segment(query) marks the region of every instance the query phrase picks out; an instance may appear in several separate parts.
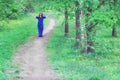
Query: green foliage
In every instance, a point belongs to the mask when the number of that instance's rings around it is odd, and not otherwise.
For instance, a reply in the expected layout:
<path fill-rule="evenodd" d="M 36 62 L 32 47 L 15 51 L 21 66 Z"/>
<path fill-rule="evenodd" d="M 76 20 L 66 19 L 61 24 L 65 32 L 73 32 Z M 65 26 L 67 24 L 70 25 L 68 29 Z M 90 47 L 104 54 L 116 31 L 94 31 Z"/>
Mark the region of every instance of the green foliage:
<path fill-rule="evenodd" d="M 92 20 L 94 20 L 100 23 L 97 24 L 103 24 L 107 26 L 111 26 L 110 27 L 114 25 L 112 24 L 116 24 L 118 20 L 116 16 L 116 14 L 115 16 L 113 11 L 106 11 L 100 10 L 96 10 L 92 15 L 90 18 Z"/>
<path fill-rule="evenodd" d="M 29 0 L 23 0 L 25 1 L 21 1 L 21 2 L 23 6 L 23 11 L 26 13 L 30 12 L 34 12 L 33 1 Z"/>
<path fill-rule="evenodd" d="M 20 0 L 16 0 L 17 1 L 11 0 L 7 0 L 9 1 L 4 0 L 0 0 L 0 12 L 1 10 L 0 15 L 1 15 L 0 20 L 9 19 L 16 19 L 20 14 L 21 16 L 22 12 L 21 4 L 18 4 L 18 1 L 20 2 Z"/>

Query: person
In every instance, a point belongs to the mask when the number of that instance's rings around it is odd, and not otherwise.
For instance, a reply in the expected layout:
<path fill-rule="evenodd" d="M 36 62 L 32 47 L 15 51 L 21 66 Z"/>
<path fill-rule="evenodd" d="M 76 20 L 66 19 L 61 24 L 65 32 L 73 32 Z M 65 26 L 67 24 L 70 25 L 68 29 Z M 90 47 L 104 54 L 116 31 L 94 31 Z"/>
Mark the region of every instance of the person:
<path fill-rule="evenodd" d="M 38 29 L 38 37 L 43 37 L 44 24 L 44 20 L 46 17 L 47 16 L 43 16 L 43 13 L 39 13 L 38 17 L 37 15 L 36 18 L 38 21 L 38 25 L 37 23 Z"/>

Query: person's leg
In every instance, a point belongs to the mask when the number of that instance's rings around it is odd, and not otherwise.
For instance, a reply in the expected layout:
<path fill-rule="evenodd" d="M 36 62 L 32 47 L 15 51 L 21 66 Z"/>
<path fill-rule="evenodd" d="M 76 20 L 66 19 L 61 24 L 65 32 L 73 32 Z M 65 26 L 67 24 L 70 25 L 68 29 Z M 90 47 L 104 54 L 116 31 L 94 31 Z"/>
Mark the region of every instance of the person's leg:
<path fill-rule="evenodd" d="M 37 36 L 42 37 L 43 35 L 42 36 L 43 32 L 43 28 L 44 27 L 40 26 L 39 25 L 38 30 L 39 35 Z"/>
<path fill-rule="evenodd" d="M 43 37 L 43 29 L 42 26 L 39 30 L 39 37 Z"/>
<path fill-rule="evenodd" d="M 43 34 L 43 27 L 41 27 L 41 34 L 40 32 L 42 38 Z"/>
<path fill-rule="evenodd" d="M 41 29 L 39 24 L 38 27 L 38 37 L 41 37 Z"/>

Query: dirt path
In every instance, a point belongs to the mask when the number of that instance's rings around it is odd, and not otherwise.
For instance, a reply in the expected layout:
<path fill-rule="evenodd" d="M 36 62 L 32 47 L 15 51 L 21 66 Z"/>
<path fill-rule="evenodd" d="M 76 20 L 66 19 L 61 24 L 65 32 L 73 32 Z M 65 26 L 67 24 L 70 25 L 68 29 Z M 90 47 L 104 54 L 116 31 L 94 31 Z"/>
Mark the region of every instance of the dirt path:
<path fill-rule="evenodd" d="M 44 31 L 44 37 L 40 38 L 37 37 L 30 41 L 26 44 L 22 46 L 23 47 L 19 49 L 15 56 L 14 62 L 19 65 L 21 69 L 20 76 L 21 80 L 59 80 L 57 76 L 53 70 L 51 68 L 50 70 L 50 65 L 47 63 L 46 52 L 45 50 L 48 38 L 49 38 L 51 31 L 53 28 L 55 24 L 55 20 L 54 19 L 50 19 L 49 25 L 48 26 Z"/>

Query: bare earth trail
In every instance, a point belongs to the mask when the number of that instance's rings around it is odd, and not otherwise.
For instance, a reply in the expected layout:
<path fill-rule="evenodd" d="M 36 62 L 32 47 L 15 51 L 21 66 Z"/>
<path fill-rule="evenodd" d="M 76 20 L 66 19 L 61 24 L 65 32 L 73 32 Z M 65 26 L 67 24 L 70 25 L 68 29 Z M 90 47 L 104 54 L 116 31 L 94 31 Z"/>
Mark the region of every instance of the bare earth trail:
<path fill-rule="evenodd" d="M 36 37 L 28 42 L 28 43 L 24 45 L 19 49 L 14 58 L 14 63 L 18 64 L 19 65 L 21 69 L 20 74 L 20 79 L 23 80 L 59 80 L 58 77 L 52 69 L 50 69 L 50 65 L 47 62 L 46 51 L 45 51 L 48 38 L 49 38 L 51 31 L 55 25 L 55 21 L 54 19 L 50 19 L 49 24 L 45 29 L 44 32 L 44 36 L 42 38 Z"/>

